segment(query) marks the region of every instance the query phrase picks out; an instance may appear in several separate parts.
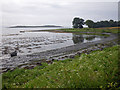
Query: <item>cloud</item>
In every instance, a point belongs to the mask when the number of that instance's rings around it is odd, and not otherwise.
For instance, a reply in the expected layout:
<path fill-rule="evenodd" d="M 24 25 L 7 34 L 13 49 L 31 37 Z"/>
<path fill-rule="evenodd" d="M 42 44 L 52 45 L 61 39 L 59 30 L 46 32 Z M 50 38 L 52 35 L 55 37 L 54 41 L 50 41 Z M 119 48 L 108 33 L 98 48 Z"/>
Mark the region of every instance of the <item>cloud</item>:
<path fill-rule="evenodd" d="M 118 20 L 120 20 L 120 2 L 119 0 L 118 7 Z"/>
<path fill-rule="evenodd" d="M 83 0 L 46 0 L 3 0 L 2 3 L 2 13 L 3 25 L 7 26 L 20 24 L 21 25 L 28 25 L 26 24 L 33 25 L 50 24 L 56 24 L 66 26 L 71 26 L 71 24 L 73 17 L 77 16 L 81 17 L 85 19 L 91 19 L 96 21 L 99 20 L 112 19 L 116 20 L 117 18 L 118 12 L 117 10 L 118 6 L 117 2 L 110 2 L 111 1 L 118 1 L 116 0 L 110 0 L 106 0 L 99 2 L 99 0 L 97 0 L 94 2 L 88 2 L 88 0 L 84 0 L 84 3 Z M 93 1 L 95 0 L 91 0 Z"/>

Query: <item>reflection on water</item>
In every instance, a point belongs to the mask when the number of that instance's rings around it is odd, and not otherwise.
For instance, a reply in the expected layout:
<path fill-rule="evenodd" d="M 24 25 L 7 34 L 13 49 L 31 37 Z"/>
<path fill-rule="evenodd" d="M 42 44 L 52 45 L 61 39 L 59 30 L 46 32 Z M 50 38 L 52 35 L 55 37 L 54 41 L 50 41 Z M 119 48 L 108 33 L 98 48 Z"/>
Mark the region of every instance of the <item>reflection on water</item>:
<path fill-rule="evenodd" d="M 85 38 L 87 39 L 86 40 L 90 41 L 94 40 L 96 36 L 89 36 Z"/>
<path fill-rule="evenodd" d="M 101 37 L 96 35 L 79 35 L 73 34 L 72 41 L 73 39 L 74 44 L 81 43 L 91 42 L 101 40 Z"/>
<path fill-rule="evenodd" d="M 101 40 L 101 37 L 100 36 L 90 35 L 78 35 L 70 33 L 57 33 L 49 32 L 45 32 L 41 31 L 43 32 L 30 32 L 20 33 L 16 35 L 11 35 L 3 36 L 2 41 L 2 47 L 1 47 L 3 59 L 4 58 L 10 57 L 10 53 L 14 51 L 16 50 L 14 49 L 17 49 L 18 55 L 24 55 L 33 53 L 40 52 L 48 50 L 56 49 L 69 46 L 80 43 L 92 42 L 96 41 Z"/>
<path fill-rule="evenodd" d="M 80 43 L 84 42 L 84 38 L 83 35 L 77 35 L 73 34 L 72 41 L 73 39 L 74 44 Z"/>

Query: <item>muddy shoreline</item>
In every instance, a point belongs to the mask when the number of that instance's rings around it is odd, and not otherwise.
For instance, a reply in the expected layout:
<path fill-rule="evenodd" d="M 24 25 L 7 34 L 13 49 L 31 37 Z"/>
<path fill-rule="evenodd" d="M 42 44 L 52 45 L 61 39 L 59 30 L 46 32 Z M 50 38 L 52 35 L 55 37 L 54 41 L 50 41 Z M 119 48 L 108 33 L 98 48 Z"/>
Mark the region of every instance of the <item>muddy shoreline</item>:
<path fill-rule="evenodd" d="M 74 58 L 75 55 L 80 55 L 81 53 L 85 53 L 89 54 L 92 51 L 97 50 L 101 50 L 107 47 L 109 47 L 117 44 L 117 42 L 113 41 L 118 38 L 117 34 L 103 33 L 106 34 L 110 35 L 110 36 L 106 38 L 95 42 L 83 43 L 79 43 L 75 45 L 70 46 L 57 49 L 45 51 L 43 52 L 37 53 L 26 55 L 17 56 L 9 58 L 3 59 L 2 60 L 2 71 L 1 69 L 0 73 L 5 72 L 9 70 L 13 70 L 17 67 L 22 68 L 31 69 L 38 65 L 41 65 L 41 61 L 42 62 L 52 63 L 52 61 L 57 60 L 63 60 L 69 58 Z"/>

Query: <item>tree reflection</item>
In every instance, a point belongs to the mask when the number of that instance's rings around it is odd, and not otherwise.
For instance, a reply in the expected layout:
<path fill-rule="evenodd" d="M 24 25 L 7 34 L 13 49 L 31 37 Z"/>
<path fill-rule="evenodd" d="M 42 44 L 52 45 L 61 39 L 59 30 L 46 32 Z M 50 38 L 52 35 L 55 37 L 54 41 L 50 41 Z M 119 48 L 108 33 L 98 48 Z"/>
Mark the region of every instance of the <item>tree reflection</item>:
<path fill-rule="evenodd" d="M 87 36 L 85 39 L 88 41 L 93 41 L 91 40 L 95 39 L 96 36 Z"/>
<path fill-rule="evenodd" d="M 80 43 L 84 42 L 84 38 L 83 35 L 79 35 L 73 34 L 72 41 L 73 39 L 74 44 Z"/>

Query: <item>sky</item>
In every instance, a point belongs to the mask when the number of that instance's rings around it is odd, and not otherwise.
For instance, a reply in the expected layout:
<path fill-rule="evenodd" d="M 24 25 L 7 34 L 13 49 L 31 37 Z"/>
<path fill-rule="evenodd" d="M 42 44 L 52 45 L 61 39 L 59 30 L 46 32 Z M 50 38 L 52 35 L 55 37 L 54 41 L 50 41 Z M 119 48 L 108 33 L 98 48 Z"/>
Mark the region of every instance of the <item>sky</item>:
<path fill-rule="evenodd" d="M 1 1 L 1 6 L 0 15 L 2 22 L 2 26 L 22 25 L 59 25 L 67 27 L 71 27 L 72 25 L 72 21 L 74 17 L 79 17 L 84 19 L 85 20 L 86 20 L 90 19 L 94 21 L 107 20 L 113 19 L 114 20 L 118 20 L 118 1 L 120 0 L 3 0 Z"/>

